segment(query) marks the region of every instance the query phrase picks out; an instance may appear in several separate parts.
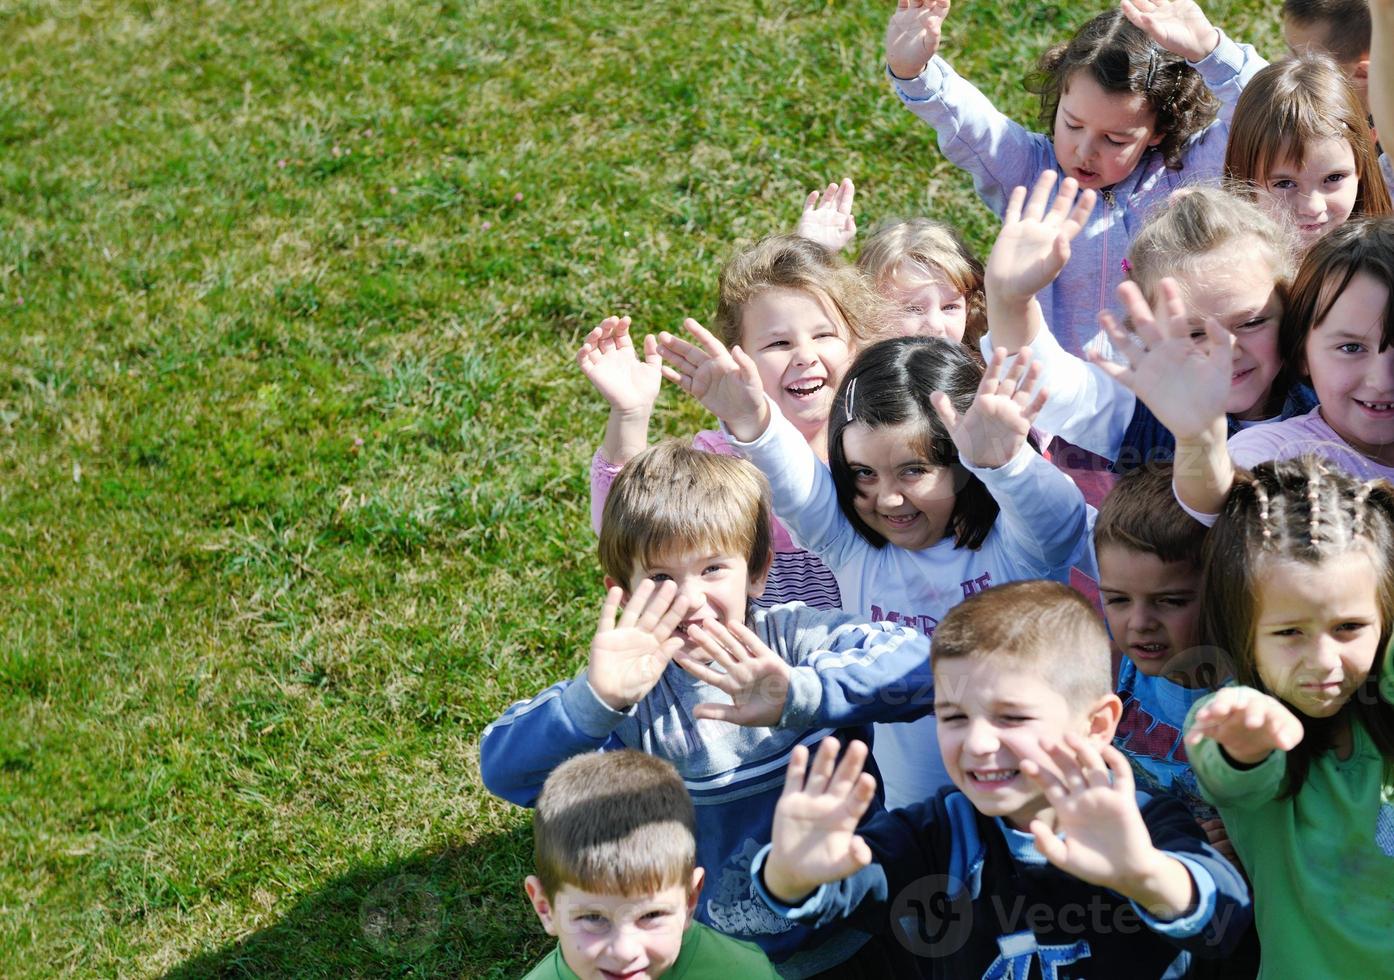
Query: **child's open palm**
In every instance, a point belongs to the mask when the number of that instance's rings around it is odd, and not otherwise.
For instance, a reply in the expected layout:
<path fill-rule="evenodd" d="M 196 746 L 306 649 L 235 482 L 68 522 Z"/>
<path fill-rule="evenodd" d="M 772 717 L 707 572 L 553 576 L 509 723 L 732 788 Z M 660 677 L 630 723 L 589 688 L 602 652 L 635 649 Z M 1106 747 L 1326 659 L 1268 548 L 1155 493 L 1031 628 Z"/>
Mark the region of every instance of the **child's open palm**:
<path fill-rule="evenodd" d="M 967 411 L 960 416 L 945 393 L 937 391 L 931 395 L 932 406 L 947 429 L 964 463 L 983 469 L 994 469 L 1010 461 L 1025 442 L 1031 426 L 1046 401 L 1047 393 L 1040 385 L 1040 367 L 1031 363 L 1030 348 L 1023 348 L 1009 370 L 1005 366 L 1007 355 L 1005 348 L 998 347 L 985 370 L 977 392 Z"/>
<path fill-rule="evenodd" d="M 623 600 L 623 590 L 617 586 L 609 589 L 602 607 L 596 632 L 591 644 L 587 680 L 598 697 L 614 710 L 625 710 L 651 691 L 683 642 L 682 637 L 673 634 L 691 605 L 689 597 L 678 594 L 676 583 L 670 580 L 659 586 L 651 579 L 645 579 L 635 590 L 616 621 L 616 615 Z"/>
<path fill-rule="evenodd" d="M 822 193 L 821 202 L 818 191 L 811 192 L 805 203 L 804 209 L 795 229 L 794 234 L 818 243 L 834 252 L 842 251 L 854 239 L 857 228 L 852 212 L 855 189 L 851 178 L 844 178 L 840 184 L 830 184 Z"/>
<path fill-rule="evenodd" d="M 1065 180 L 1048 208 L 1047 201 L 1057 176 L 1054 170 L 1046 170 L 1039 177 L 1028 198 L 1026 187 L 1014 187 L 1005 211 L 1003 224 L 985 267 L 985 287 L 990 295 L 996 295 L 1007 301 L 1028 299 L 1048 286 L 1058 275 L 1070 258 L 1072 241 L 1078 235 L 1094 205 L 1096 195 L 1092 189 L 1079 193 L 1078 182 L 1072 177 Z"/>
<path fill-rule="evenodd" d="M 1043 755 L 1021 760 L 1021 772 L 1042 789 L 1056 817 L 1055 832 L 1042 820 L 1035 820 L 1030 824 L 1037 848 L 1050 863 L 1085 882 L 1112 888 L 1146 873 L 1158 854 L 1137 804 L 1133 776 L 1128 760 L 1111 745 L 1097 746 L 1078 735 L 1066 735 L 1064 744 L 1043 746 Z"/>
<path fill-rule="evenodd" d="M 1291 710 L 1271 696 L 1244 686 L 1224 687 L 1196 713 L 1186 734 L 1186 743 L 1193 747 L 1208 737 L 1219 743 L 1230 758 L 1241 765 L 1253 765 L 1263 761 L 1275 750 L 1287 751 L 1299 744 L 1304 734 L 1302 723 Z"/>
<path fill-rule="evenodd" d="M 1200 61 L 1210 54 L 1219 43 L 1219 34 L 1195 0 L 1121 0 L 1121 9 L 1128 20 L 1151 37 L 1158 45 L 1193 62 Z"/>
<path fill-rule="evenodd" d="M 738 441 L 751 442 L 763 432 L 769 421 L 769 408 L 756 365 L 739 346 L 727 349 L 723 343 L 695 320 L 687 318 L 683 325 L 699 342 L 699 347 L 665 332 L 659 337 L 659 350 L 664 361 L 663 375 L 696 398 L 725 424 Z"/>
<path fill-rule="evenodd" d="M 688 628 L 688 637 L 720 667 L 720 672 L 692 657 L 679 657 L 677 663 L 687 672 L 730 696 L 733 704 L 703 703 L 695 706 L 694 715 L 700 719 L 713 719 L 746 726 L 775 726 L 782 716 L 788 697 L 790 666 L 743 624 L 733 621 L 728 624 L 712 621 L 704 626 L 694 624 Z"/>
<path fill-rule="evenodd" d="M 1100 323 L 1114 348 L 1127 358 L 1127 366 L 1112 362 L 1090 350 L 1089 359 L 1121 384 L 1133 391 L 1179 441 L 1197 438 L 1216 427 L 1223 418 L 1231 385 L 1234 339 L 1232 333 L 1210 320 L 1204 324 L 1206 344 L 1198 343 L 1176 280 L 1167 278 L 1158 285 L 1163 299 L 1154 312 L 1134 282 L 1123 282 L 1116 291 L 1136 331 L 1136 339 L 1125 331 L 1109 312 L 1100 312 Z"/>
<path fill-rule="evenodd" d="M 588 334 L 577 354 L 577 361 L 584 375 L 614 410 L 622 412 L 650 411 L 657 399 L 662 379 L 660 358 L 656 339 L 651 335 L 644 337 L 642 361 L 637 355 L 629 332 L 630 316 L 606 318 Z"/>
<path fill-rule="evenodd" d="M 886 62 L 892 74 L 899 78 L 908 79 L 918 77 L 936 53 L 940 44 L 943 22 L 949 12 L 951 0 L 898 0 L 897 8 L 890 18 L 886 36 Z"/>
<path fill-rule="evenodd" d="M 840 746 L 836 739 L 825 738 L 809 766 L 807 748 L 797 745 L 791 754 L 784 789 L 775 809 L 771 850 L 763 870 L 766 888 L 780 901 L 795 902 L 824 883 L 843 879 L 871 863 L 872 856 L 869 846 L 855 831 L 875 794 L 875 777 L 862 771 L 868 751 L 864 743 L 852 741 L 840 762 L 836 759 Z"/>

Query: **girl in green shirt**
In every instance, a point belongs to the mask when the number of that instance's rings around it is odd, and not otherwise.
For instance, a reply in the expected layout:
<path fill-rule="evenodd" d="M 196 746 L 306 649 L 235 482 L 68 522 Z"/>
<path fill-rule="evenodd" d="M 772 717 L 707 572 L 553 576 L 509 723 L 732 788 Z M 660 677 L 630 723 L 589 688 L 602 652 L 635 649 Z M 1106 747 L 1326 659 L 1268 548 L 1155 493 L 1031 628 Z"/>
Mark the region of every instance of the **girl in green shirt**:
<path fill-rule="evenodd" d="M 1384 975 L 1394 958 L 1394 710 L 1378 680 L 1390 666 L 1390 638 L 1394 620 L 1394 488 L 1382 481 L 1359 482 L 1312 456 L 1256 466 L 1251 478 L 1237 480 L 1205 545 L 1201 643 L 1231 654 L 1236 683 L 1197 703 L 1187 720 L 1187 744 L 1202 793 L 1218 808 L 1253 886 L 1262 957 L 1260 977 L 1371 976 Z M 1342 322 L 1380 324 L 1380 314 Z M 1394 351 L 1373 353 L 1369 356 L 1394 360 Z"/>

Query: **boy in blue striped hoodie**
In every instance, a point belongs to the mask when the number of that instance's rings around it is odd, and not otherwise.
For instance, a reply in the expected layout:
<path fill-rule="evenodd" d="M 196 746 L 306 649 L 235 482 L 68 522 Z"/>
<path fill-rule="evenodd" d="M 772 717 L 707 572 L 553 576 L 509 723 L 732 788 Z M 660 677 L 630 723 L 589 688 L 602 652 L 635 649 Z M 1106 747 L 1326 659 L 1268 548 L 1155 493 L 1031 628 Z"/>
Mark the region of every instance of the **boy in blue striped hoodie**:
<path fill-rule="evenodd" d="M 519 805 L 533 806 L 550 770 L 568 758 L 588 751 L 635 748 L 669 760 L 682 777 L 697 807 L 699 864 L 709 873 L 696 918 L 728 935 L 760 945 L 784 977 L 811 977 L 838 967 L 838 976 L 895 976 L 897 949 L 869 944 L 867 933 L 841 926 L 815 931 L 774 914 L 751 890 L 750 860 L 770 839 L 771 821 L 791 752 L 834 734 L 841 739 L 870 739 L 872 723 L 915 719 L 932 711 L 933 689 L 928 639 L 908 628 L 860 621 L 848 614 L 793 604 L 765 608 L 752 607 L 770 563 L 769 484 L 752 464 L 669 441 L 652 447 L 626 465 L 611 488 L 602 519 L 600 555 L 608 590 L 585 670 L 508 709 L 482 736 L 480 769 L 489 790 Z"/>

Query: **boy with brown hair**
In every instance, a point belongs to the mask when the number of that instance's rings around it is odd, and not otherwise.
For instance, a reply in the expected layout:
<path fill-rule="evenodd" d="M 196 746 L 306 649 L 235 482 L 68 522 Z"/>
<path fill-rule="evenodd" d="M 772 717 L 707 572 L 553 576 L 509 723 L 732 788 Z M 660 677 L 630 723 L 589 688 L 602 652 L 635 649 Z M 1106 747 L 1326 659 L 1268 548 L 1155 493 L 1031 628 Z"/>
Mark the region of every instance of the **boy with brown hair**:
<path fill-rule="evenodd" d="M 1201 797 L 1183 742 L 1183 725 L 1190 707 L 1226 679 L 1228 669 L 1197 642 L 1202 547 L 1207 529 L 1184 512 L 1172 491 L 1172 462 L 1153 462 L 1123 477 L 1103 502 L 1093 528 L 1104 617 L 1116 647 L 1123 655 L 1115 690 L 1122 701 L 1122 715 L 1112 743 L 1131 757 L 1140 783 L 1149 792 L 1165 791 L 1177 796 L 1211 834 L 1211 841 L 1232 855 L 1214 808 Z"/>
<path fill-rule="evenodd" d="M 926 976 L 985 977 L 1155 977 L 1183 975 L 1193 955 L 1220 957 L 1241 934 L 1252 916 L 1247 886 L 1233 867 L 1211 848 L 1183 805 L 1168 797 L 1136 793 L 1128 763 L 1110 743 L 1122 704 L 1112 692 L 1108 636 L 1086 599 L 1058 582 L 1026 581 L 997 586 L 968 598 L 945 617 L 936 631 L 934 665 L 940 746 L 954 785 L 926 803 L 877 815 L 859 828 L 858 822 L 874 792 L 875 778 L 861 771 L 866 747 L 852 744 L 839 764 L 835 740 L 826 740 L 809 766 L 806 749 L 793 754 L 769 845 L 757 856 L 754 872 L 761 897 L 783 916 L 815 926 L 845 918 L 862 927 L 891 933 L 919 955 Z"/>
<path fill-rule="evenodd" d="M 749 601 L 761 592 L 770 560 L 770 490 L 763 474 L 745 460 L 701 451 L 671 439 L 640 453 L 623 468 L 610 490 L 603 515 L 599 550 L 608 591 L 584 671 L 512 706 L 485 731 L 481 741 L 481 772 L 490 791 L 520 805 L 534 806 L 544 779 L 561 761 L 596 750 L 637 748 L 673 762 L 692 795 L 698 819 L 698 862 L 711 877 L 695 916 L 723 933 L 757 943 L 785 975 L 808 977 L 849 961 L 875 963 L 866 933 L 843 927 L 817 932 L 774 915 L 751 892 L 750 861 L 769 837 L 770 822 L 790 753 L 832 734 L 869 740 L 871 723 L 921 718 L 934 708 L 928 639 L 907 627 L 861 621 L 844 612 L 819 610 L 797 603 L 758 609 Z M 872 965 L 866 976 L 895 973 Z"/>
<path fill-rule="evenodd" d="M 525 980 L 649 980 L 660 977 L 683 980 L 778 977 L 765 955 L 754 945 L 730 939 L 692 919 L 703 882 L 703 870 L 696 865 L 696 820 L 692 801 L 672 765 L 637 751 L 583 754 L 558 766 L 544 783 L 533 822 L 536 873 L 525 880 L 525 890 L 547 934 L 559 938 L 558 946 Z"/>
<path fill-rule="evenodd" d="M 1284 0 L 1282 10 L 1284 39 L 1292 52 L 1299 55 L 1311 51 L 1326 53 L 1337 62 L 1368 112 L 1369 108 L 1369 70 L 1372 31 L 1370 10 L 1368 0 Z"/>

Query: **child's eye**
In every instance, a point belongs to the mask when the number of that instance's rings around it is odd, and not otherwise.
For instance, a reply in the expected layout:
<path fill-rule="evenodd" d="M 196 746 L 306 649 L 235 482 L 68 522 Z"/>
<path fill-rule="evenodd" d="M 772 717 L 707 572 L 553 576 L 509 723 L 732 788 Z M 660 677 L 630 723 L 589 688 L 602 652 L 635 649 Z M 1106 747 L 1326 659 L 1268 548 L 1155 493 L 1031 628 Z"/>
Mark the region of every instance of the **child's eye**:
<path fill-rule="evenodd" d="M 1349 622 L 1340 624 L 1337 628 L 1337 632 L 1357 633 L 1362 631 L 1366 628 L 1367 624 L 1358 622 Z"/>
<path fill-rule="evenodd" d="M 670 913 L 666 910 L 654 910 L 646 913 L 640 917 L 640 921 L 645 924 L 652 925 L 656 925 L 666 920 Z"/>
<path fill-rule="evenodd" d="M 776 349 L 787 346 L 789 341 L 781 339 L 779 340 L 775 340 L 765 345 L 764 350 Z"/>
<path fill-rule="evenodd" d="M 1302 635 L 1302 630 L 1294 626 L 1273 631 L 1272 635 L 1280 637 L 1293 637 Z"/>
<path fill-rule="evenodd" d="M 1106 140 L 1110 145 L 1117 146 L 1124 146 L 1128 142 L 1125 140 L 1118 140 L 1110 136 L 1106 136 Z"/>
<path fill-rule="evenodd" d="M 1365 351 L 1364 345 L 1357 342 L 1349 342 L 1338 345 L 1337 350 L 1342 353 L 1349 354 L 1359 354 Z"/>
<path fill-rule="evenodd" d="M 1005 715 L 1001 717 L 1002 722 L 1009 724 L 1018 724 L 1028 722 L 1032 720 L 1031 716 L 1011 715 Z"/>
<path fill-rule="evenodd" d="M 653 582 L 660 583 L 670 580 L 671 576 L 665 573 L 653 573 L 648 576 Z"/>
<path fill-rule="evenodd" d="M 1328 175 L 1325 179 L 1326 183 L 1336 184 L 1344 181 L 1349 174 L 1343 173 L 1334 173 Z"/>
<path fill-rule="evenodd" d="M 1246 321 L 1240 325 L 1240 329 L 1251 329 L 1262 325 L 1268 321 L 1268 317 L 1264 316 L 1260 316 Z"/>
<path fill-rule="evenodd" d="M 936 711 L 941 723 L 948 724 L 964 721 L 966 716 L 961 713 L 952 713 L 946 714 Z"/>
<path fill-rule="evenodd" d="M 1078 131 L 1083 127 L 1079 124 L 1073 124 L 1065 121 L 1065 128 L 1069 131 Z"/>
<path fill-rule="evenodd" d="M 704 568 L 702 574 L 705 575 L 715 573 L 719 573 L 725 570 L 725 566 L 720 564 L 712 564 Z"/>
<path fill-rule="evenodd" d="M 1190 605 L 1193 600 L 1187 597 L 1166 597 L 1160 600 L 1160 603 L 1175 608 L 1183 608 Z"/>
<path fill-rule="evenodd" d="M 1128 598 L 1125 596 L 1112 596 L 1110 597 L 1104 597 L 1103 602 L 1105 606 L 1112 606 L 1124 604 L 1128 603 Z"/>
<path fill-rule="evenodd" d="M 956 311 L 963 308 L 963 304 L 959 301 L 954 301 L 944 305 L 941 309 L 945 311 Z"/>
<path fill-rule="evenodd" d="M 1287 190 L 1292 189 L 1296 186 L 1294 181 L 1290 179 L 1279 179 L 1272 182 L 1272 188 L 1275 190 Z"/>
<path fill-rule="evenodd" d="M 602 933 L 607 929 L 609 924 L 604 915 L 597 913 L 587 913 L 577 917 L 577 920 L 587 932 L 596 933 Z"/>
<path fill-rule="evenodd" d="M 864 482 L 874 479 L 874 471 L 867 468 L 857 467 L 851 467 L 851 474 L 855 480 Z"/>
<path fill-rule="evenodd" d="M 918 306 L 908 305 L 903 308 L 903 311 L 908 314 L 915 315 L 920 315 L 924 312 L 923 307 Z"/>

